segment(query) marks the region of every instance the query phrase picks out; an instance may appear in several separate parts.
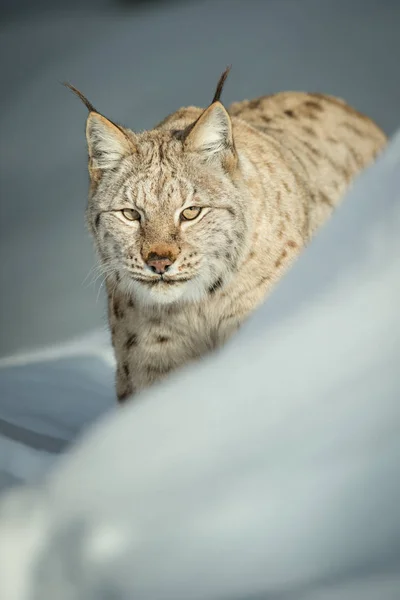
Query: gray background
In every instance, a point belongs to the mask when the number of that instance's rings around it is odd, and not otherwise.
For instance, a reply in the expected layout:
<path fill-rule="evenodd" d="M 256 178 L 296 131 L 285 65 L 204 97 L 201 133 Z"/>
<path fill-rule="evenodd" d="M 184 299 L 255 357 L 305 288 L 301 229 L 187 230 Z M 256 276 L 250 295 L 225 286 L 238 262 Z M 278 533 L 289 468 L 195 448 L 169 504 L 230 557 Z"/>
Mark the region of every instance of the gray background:
<path fill-rule="evenodd" d="M 0 355 L 6 355 L 19 350 L 64 339 L 105 324 L 103 296 L 87 276 L 95 260 L 84 224 L 87 184 L 84 132 L 85 108 L 58 83 L 66 79 L 76 84 L 103 113 L 135 129 L 147 128 L 181 105 L 209 103 L 218 77 L 228 63 L 234 66 L 223 97 L 226 102 L 286 89 L 320 91 L 340 95 L 376 119 L 390 135 L 400 124 L 400 81 L 397 62 L 400 55 L 400 2 L 394 0 L 228 0 L 141 2 L 10 2 L 1 2 L 0 49 L 2 80 L 0 123 L 0 236 L 1 266 Z"/>

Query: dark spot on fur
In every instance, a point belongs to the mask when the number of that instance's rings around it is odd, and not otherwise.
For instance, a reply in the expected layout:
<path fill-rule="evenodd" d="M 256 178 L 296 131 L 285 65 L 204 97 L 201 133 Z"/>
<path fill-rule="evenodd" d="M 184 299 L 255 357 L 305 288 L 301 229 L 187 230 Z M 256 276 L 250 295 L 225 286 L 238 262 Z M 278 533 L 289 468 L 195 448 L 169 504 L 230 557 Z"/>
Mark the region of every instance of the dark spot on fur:
<path fill-rule="evenodd" d="M 244 241 L 245 237 L 244 232 L 240 231 L 234 231 L 234 235 L 237 241 L 238 241 L 242 243 Z"/>
<path fill-rule="evenodd" d="M 98 213 L 95 218 L 95 226 L 96 230 L 98 228 L 101 216 L 101 213 Z"/>
<path fill-rule="evenodd" d="M 216 293 L 217 290 L 221 288 L 223 284 L 223 280 L 222 277 L 220 277 L 209 287 L 208 292 L 211 295 L 215 293 Z"/>
<path fill-rule="evenodd" d="M 119 302 L 116 300 L 114 300 L 113 307 L 113 309 L 114 315 L 117 320 L 121 319 L 124 315 L 123 311 L 120 306 Z"/>
<path fill-rule="evenodd" d="M 259 98 L 260 99 L 256 99 L 249 101 L 248 106 L 248 108 L 253 109 L 258 108 L 260 105 L 262 100 Z"/>
<path fill-rule="evenodd" d="M 285 229 L 285 225 L 284 221 L 281 221 L 280 228 L 278 232 L 278 237 L 280 240 L 283 236 Z"/>
<path fill-rule="evenodd" d="M 324 160 L 327 160 L 334 170 L 341 174 L 346 181 L 349 181 L 352 175 L 351 169 L 350 171 L 343 165 L 337 163 L 329 156 L 331 155 L 326 155 Z"/>
<path fill-rule="evenodd" d="M 291 110 L 285 110 L 284 113 L 291 118 L 294 118 L 295 116 L 294 112 Z"/>
<path fill-rule="evenodd" d="M 261 118 L 265 123 L 270 123 L 272 120 L 272 118 L 265 115 L 262 115 Z"/>
<path fill-rule="evenodd" d="M 318 103 L 312 100 L 308 100 L 303 104 L 309 108 L 316 111 L 323 111 L 323 107 Z"/>
<path fill-rule="evenodd" d="M 130 308 L 134 308 L 135 306 L 133 299 L 130 297 L 127 302 L 127 306 Z"/>
<path fill-rule="evenodd" d="M 290 187 L 286 181 L 283 181 L 283 186 L 288 194 L 289 193 L 292 191 Z"/>
<path fill-rule="evenodd" d="M 297 243 L 292 240 L 288 240 L 287 245 L 287 246 L 291 248 L 295 248 L 297 247 Z"/>
<path fill-rule="evenodd" d="M 121 282 L 120 281 L 120 276 L 118 272 L 115 272 L 115 278 L 117 283 Z"/>
<path fill-rule="evenodd" d="M 126 343 L 126 348 L 129 349 L 134 346 L 137 345 L 138 340 L 137 335 L 136 333 L 133 333 L 128 336 Z"/>
<path fill-rule="evenodd" d="M 161 323 L 161 317 L 157 315 L 153 315 L 149 317 L 149 322 L 154 325 L 160 325 Z"/>
<path fill-rule="evenodd" d="M 268 275 L 261 277 L 261 278 L 258 283 L 258 286 L 264 285 L 266 283 L 271 280 L 271 276 L 269 275 Z"/>
<path fill-rule="evenodd" d="M 128 363 L 124 363 L 123 366 L 123 371 L 126 377 L 128 378 L 130 374 L 129 366 Z"/>
<path fill-rule="evenodd" d="M 179 311 L 181 310 L 180 305 L 179 303 L 175 303 L 165 306 L 164 311 L 169 315 L 175 314 Z"/>
<path fill-rule="evenodd" d="M 319 199 L 322 203 L 327 205 L 331 207 L 332 208 L 334 208 L 334 204 L 329 198 L 329 197 L 322 192 L 320 192 L 319 195 Z"/>
<path fill-rule="evenodd" d="M 306 126 L 303 126 L 303 130 L 306 134 L 311 136 L 314 137 L 316 136 L 316 132 L 310 127 Z"/>
<path fill-rule="evenodd" d="M 320 157 L 321 155 L 320 151 L 311 144 L 309 142 L 305 141 L 304 140 L 304 144 L 308 149 L 308 150 L 314 154 L 315 156 Z"/>
<path fill-rule="evenodd" d="M 278 268 L 282 263 L 284 259 L 287 255 L 287 251 L 285 248 L 281 253 L 279 257 L 276 261 L 275 263 L 275 267 Z"/>
<path fill-rule="evenodd" d="M 157 338 L 157 342 L 160 343 L 165 343 L 171 340 L 170 339 L 168 336 L 159 335 Z"/>
<path fill-rule="evenodd" d="M 357 135 L 361 137 L 364 137 L 364 132 L 362 132 L 359 128 L 352 124 L 347 122 L 343 122 L 342 125 L 344 127 L 348 130 Z"/>

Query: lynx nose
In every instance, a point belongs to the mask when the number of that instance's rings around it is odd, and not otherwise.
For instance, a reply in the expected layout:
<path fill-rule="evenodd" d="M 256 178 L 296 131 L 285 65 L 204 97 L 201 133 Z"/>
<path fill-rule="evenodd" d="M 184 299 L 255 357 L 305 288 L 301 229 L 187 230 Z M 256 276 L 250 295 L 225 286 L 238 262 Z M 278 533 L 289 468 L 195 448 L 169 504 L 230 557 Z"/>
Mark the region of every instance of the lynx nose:
<path fill-rule="evenodd" d="M 157 274 L 164 274 L 169 268 L 173 264 L 173 260 L 169 257 L 165 256 L 161 256 L 155 253 L 150 253 L 146 261 L 147 265 Z"/>

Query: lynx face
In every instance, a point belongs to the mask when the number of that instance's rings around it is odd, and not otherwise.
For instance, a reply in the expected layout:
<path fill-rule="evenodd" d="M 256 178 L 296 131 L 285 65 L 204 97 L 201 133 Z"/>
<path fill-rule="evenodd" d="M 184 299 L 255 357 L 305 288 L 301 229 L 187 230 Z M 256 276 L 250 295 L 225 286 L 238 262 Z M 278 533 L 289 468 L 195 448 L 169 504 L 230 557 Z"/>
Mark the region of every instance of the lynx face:
<path fill-rule="evenodd" d="M 144 303 L 163 304 L 178 301 L 194 301 L 225 285 L 235 272 L 245 247 L 247 223 L 243 185 L 237 157 L 234 151 L 229 118 L 223 106 L 218 103 L 203 114 L 187 136 L 177 136 L 175 132 L 156 130 L 139 135 L 116 126 L 100 115 L 93 113 L 89 116 L 87 132 L 88 136 L 92 190 L 89 202 L 88 219 L 105 272 L 115 278 L 121 288 Z"/>

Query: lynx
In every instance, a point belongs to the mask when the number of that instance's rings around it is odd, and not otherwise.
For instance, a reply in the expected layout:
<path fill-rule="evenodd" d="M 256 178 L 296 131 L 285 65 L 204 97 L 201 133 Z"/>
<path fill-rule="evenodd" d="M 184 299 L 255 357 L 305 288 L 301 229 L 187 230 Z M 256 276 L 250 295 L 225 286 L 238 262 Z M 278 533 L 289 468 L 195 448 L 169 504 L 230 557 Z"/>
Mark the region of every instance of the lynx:
<path fill-rule="evenodd" d="M 75 88 L 67 84 L 82 100 L 89 111 L 86 129 L 89 159 L 90 188 L 87 219 L 106 279 L 110 329 L 117 362 L 116 386 L 118 400 L 122 402 L 182 366 L 223 345 L 264 299 L 318 229 L 330 216 L 355 176 L 374 160 L 386 143 L 386 137 L 374 122 L 338 98 L 317 93 L 285 92 L 235 103 L 226 109 L 220 99 L 228 68 L 220 78 L 213 100 L 207 108 L 185 107 L 170 115 L 152 130 L 136 133 L 107 119 Z"/>

